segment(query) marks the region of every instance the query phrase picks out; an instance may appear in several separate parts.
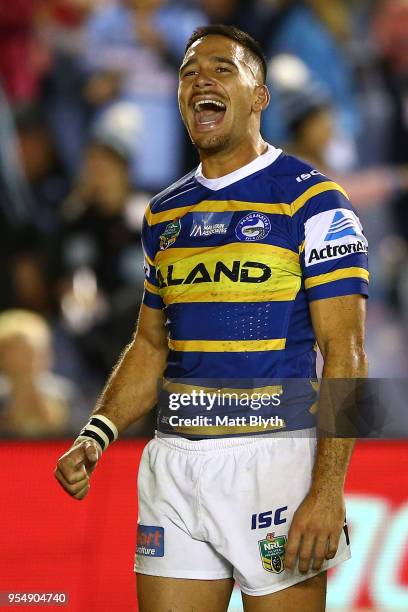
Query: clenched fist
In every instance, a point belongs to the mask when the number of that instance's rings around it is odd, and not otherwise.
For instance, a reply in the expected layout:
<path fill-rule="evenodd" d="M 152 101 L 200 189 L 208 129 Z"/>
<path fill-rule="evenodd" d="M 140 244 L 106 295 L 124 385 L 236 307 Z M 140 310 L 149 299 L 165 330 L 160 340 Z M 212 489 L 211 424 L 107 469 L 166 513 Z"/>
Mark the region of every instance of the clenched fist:
<path fill-rule="evenodd" d="M 57 480 L 68 494 L 78 500 L 84 499 L 88 492 L 90 487 L 90 477 L 102 453 L 98 443 L 92 440 L 84 440 L 71 446 L 71 449 L 59 458 L 54 474 Z"/>

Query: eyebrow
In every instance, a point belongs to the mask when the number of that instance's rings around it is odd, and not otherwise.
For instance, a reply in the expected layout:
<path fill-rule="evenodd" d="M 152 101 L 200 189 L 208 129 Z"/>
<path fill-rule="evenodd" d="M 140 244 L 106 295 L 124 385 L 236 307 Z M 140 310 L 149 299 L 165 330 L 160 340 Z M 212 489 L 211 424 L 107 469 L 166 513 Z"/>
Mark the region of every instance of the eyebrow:
<path fill-rule="evenodd" d="M 210 61 L 217 63 L 226 63 L 234 67 L 234 68 L 238 68 L 235 62 L 229 58 L 218 56 L 212 56 L 211 58 L 210 56 Z M 197 59 L 193 58 L 191 58 L 181 65 L 179 72 L 181 73 L 184 69 L 193 64 L 194 64 L 198 63 Z"/>

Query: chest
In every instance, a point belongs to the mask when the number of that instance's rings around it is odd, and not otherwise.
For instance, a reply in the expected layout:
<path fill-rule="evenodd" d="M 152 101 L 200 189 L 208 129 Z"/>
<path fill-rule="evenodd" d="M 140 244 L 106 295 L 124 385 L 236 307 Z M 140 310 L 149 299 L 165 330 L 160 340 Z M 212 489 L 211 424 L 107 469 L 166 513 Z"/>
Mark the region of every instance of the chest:
<path fill-rule="evenodd" d="M 299 255 L 292 248 L 288 219 L 284 215 L 270 214 L 260 210 L 234 210 L 231 205 L 232 210 L 214 211 L 193 210 L 182 216 L 162 225 L 156 235 L 156 252 L 155 263 L 160 292 L 166 305 L 181 301 L 242 301 L 247 302 L 277 299 L 293 299 L 300 286 L 300 272 Z"/>

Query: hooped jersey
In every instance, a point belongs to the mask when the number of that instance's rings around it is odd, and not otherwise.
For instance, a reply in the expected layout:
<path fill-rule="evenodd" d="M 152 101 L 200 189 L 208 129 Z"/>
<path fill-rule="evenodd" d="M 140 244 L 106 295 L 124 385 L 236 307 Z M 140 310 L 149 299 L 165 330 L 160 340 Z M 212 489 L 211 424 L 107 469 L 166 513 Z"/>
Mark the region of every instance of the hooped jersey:
<path fill-rule="evenodd" d="M 192 388 L 191 381 L 227 381 L 243 380 L 314 379 L 316 363 L 315 339 L 309 309 L 309 301 L 354 294 L 368 295 L 367 242 L 360 222 L 343 188 L 300 160 L 270 146 L 268 151 L 237 171 L 217 179 L 204 178 L 200 167 L 152 199 L 145 215 L 142 240 L 145 253 L 145 283 L 144 304 L 152 308 L 165 309 L 169 351 L 165 380 L 174 382 L 177 388 Z M 233 434 L 232 429 L 202 425 L 195 430 L 169 426 L 169 415 L 162 414 L 159 418 L 159 430 L 200 437 Z M 285 427 L 295 429 L 314 425 L 311 411 L 304 405 L 285 412 Z M 219 414 L 228 413 L 227 409 L 219 407 Z M 275 427 L 259 428 L 260 433 Z M 248 432 L 257 433 L 257 428 L 249 428 Z"/>

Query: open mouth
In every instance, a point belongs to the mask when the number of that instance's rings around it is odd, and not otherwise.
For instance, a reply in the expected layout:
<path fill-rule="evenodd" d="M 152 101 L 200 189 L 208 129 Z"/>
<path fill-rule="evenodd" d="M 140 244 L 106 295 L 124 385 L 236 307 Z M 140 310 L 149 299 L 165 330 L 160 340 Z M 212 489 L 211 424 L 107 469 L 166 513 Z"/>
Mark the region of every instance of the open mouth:
<path fill-rule="evenodd" d="M 208 129 L 221 123 L 224 118 L 226 111 L 226 106 L 223 102 L 213 99 L 197 101 L 194 105 L 194 112 L 195 122 L 198 129 Z"/>

